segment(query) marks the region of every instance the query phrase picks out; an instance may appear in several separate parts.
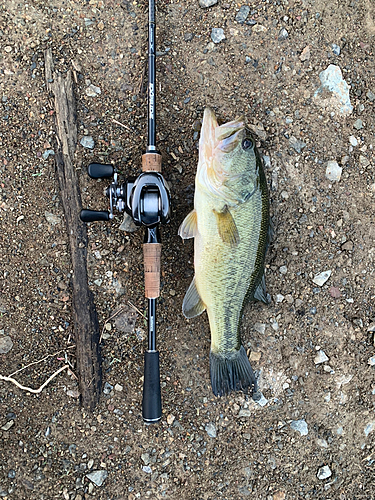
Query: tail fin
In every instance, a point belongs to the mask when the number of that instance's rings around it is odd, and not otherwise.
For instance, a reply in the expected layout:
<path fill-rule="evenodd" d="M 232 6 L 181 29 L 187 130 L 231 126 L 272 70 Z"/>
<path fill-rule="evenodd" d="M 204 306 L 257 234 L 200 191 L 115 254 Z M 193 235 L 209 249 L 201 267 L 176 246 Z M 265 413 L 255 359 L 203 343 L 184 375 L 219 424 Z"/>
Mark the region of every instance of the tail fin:
<path fill-rule="evenodd" d="M 255 376 L 243 345 L 240 350 L 230 354 L 222 355 L 210 352 L 210 372 L 212 389 L 215 396 L 221 396 L 229 393 L 233 391 L 241 391 L 251 394 L 257 390 L 257 385 Z"/>

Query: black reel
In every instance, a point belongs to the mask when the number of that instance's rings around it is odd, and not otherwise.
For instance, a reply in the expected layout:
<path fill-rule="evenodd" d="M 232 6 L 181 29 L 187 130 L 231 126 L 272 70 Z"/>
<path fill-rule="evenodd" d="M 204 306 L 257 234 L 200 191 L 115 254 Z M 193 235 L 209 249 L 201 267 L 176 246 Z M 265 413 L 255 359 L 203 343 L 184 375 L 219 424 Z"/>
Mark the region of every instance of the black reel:
<path fill-rule="evenodd" d="M 113 219 L 114 215 L 114 209 L 120 212 L 126 211 L 132 217 L 135 224 L 139 226 L 144 226 L 150 228 L 162 223 L 163 224 L 169 222 L 170 216 L 170 194 L 168 184 L 160 173 L 148 171 L 142 173 L 136 178 L 130 178 L 120 185 L 118 182 L 118 174 L 112 165 L 93 163 L 88 166 L 88 175 L 94 179 L 113 177 L 113 181 L 106 190 L 106 195 L 109 199 L 110 207 L 110 211 L 81 210 L 80 218 L 83 222 L 104 221 Z"/>

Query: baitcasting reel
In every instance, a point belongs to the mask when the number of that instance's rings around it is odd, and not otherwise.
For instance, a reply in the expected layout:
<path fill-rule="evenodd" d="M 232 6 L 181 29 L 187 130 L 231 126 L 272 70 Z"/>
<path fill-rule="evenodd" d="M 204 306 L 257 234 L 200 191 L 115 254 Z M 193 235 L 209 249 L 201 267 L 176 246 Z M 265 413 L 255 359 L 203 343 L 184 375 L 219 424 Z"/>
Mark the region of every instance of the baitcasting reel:
<path fill-rule="evenodd" d="M 88 175 L 94 179 L 113 177 L 113 181 L 106 190 L 106 195 L 109 199 L 110 207 L 110 211 L 81 210 L 80 218 L 83 222 L 106 221 L 114 217 L 113 210 L 116 209 L 120 212 L 126 211 L 133 219 L 135 224 L 139 226 L 143 225 L 150 229 L 160 223 L 164 224 L 170 221 L 170 198 L 169 187 L 161 174 L 154 171 L 145 171 L 136 178 L 129 178 L 122 184 L 118 184 L 118 174 L 112 165 L 93 163 L 88 166 Z"/>

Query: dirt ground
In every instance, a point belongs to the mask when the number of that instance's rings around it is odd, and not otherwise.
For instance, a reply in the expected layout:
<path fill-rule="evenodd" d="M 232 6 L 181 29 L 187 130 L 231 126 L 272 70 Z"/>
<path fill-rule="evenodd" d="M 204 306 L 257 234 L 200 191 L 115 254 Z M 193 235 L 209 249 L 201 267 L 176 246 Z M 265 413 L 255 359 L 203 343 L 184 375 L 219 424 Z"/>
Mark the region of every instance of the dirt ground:
<path fill-rule="evenodd" d="M 39 394 L 31 394 L 0 380 L 0 497 L 6 499 L 197 499 L 375 499 L 375 383 L 374 379 L 375 281 L 374 67 L 375 5 L 371 0 L 273 0 L 238 3 L 222 0 L 206 9 L 196 1 L 161 0 L 157 2 L 157 94 L 158 144 L 163 157 L 163 171 L 172 191 L 172 221 L 163 230 L 163 272 L 158 324 L 163 406 L 162 423 L 148 427 L 143 424 L 141 410 L 145 323 L 142 315 L 128 311 L 124 325 L 109 319 L 118 306 L 130 302 L 144 313 L 141 243 L 144 234 L 120 231 L 121 215 L 110 222 L 89 225 L 88 269 L 103 334 L 102 344 L 104 392 L 93 415 L 79 408 L 75 377 L 64 370 Z M 7 1 L 0 8 L 0 83 L 1 87 L 0 190 L 1 251 L 0 256 L 0 375 L 9 375 L 31 363 L 14 377 L 23 385 L 36 388 L 67 361 L 75 368 L 72 328 L 69 249 L 54 164 L 54 108 L 45 86 L 44 50 L 51 46 L 57 70 L 74 72 L 78 114 L 79 140 L 90 135 L 95 143 L 93 150 L 77 144 L 76 163 L 85 208 L 106 209 L 105 182 L 89 180 L 85 168 L 92 160 L 114 163 L 125 176 L 138 174 L 146 142 L 147 2 L 121 0 Z M 242 114 L 258 133 L 270 188 L 275 237 L 267 257 L 266 278 L 271 305 L 255 303 L 246 307 L 242 323 L 242 336 L 264 397 L 260 404 L 239 393 L 218 400 L 212 395 L 209 377 L 209 325 L 205 314 L 188 322 L 181 313 L 182 298 L 193 276 L 193 242 L 182 242 L 177 235 L 178 226 L 192 207 L 199 127 L 205 105 L 211 105 L 223 122 Z M 331 64 L 339 66 L 349 87 L 353 113 L 345 115 L 329 106 L 329 92 L 316 99 L 320 75 Z M 326 178 L 327 161 L 336 161 L 343 171 L 338 182 Z M 242 4 L 251 8 L 244 23 L 235 19 Z M 222 28 L 226 39 L 212 43 L 212 28 Z M 319 285 L 312 281 L 316 275 L 330 270 L 329 280 Z"/>

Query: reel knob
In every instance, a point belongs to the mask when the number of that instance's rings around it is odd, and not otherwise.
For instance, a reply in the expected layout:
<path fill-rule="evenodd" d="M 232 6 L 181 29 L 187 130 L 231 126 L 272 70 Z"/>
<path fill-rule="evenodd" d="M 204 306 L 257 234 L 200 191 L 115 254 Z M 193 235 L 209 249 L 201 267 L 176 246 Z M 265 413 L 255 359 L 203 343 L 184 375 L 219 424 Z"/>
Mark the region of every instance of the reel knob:
<path fill-rule="evenodd" d="M 109 164 L 105 164 L 91 163 L 88 167 L 88 176 L 94 179 L 105 178 L 109 178 L 113 176 L 114 174 L 114 169 L 113 165 Z"/>
<path fill-rule="evenodd" d="M 93 210 L 83 209 L 80 214 L 80 219 L 84 222 L 104 221 L 108 221 L 110 219 L 110 215 L 108 211 L 97 211 Z"/>

